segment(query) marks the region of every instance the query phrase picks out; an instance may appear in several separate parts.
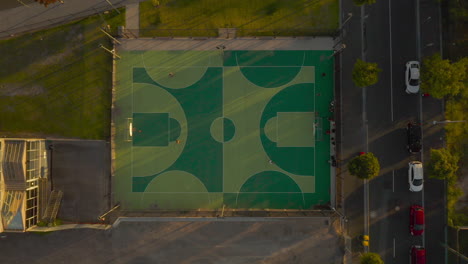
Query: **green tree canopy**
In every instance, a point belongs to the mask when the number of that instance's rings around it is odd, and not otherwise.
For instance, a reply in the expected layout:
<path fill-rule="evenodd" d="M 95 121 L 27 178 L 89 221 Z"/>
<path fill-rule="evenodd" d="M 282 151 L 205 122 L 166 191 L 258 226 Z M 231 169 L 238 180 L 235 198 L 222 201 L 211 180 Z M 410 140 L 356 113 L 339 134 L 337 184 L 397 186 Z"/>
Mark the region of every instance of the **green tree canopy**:
<path fill-rule="evenodd" d="M 431 178 L 444 179 L 453 179 L 456 175 L 458 169 L 458 165 L 459 157 L 450 153 L 448 149 L 444 148 L 439 149 L 431 149 L 430 154 L 430 159 L 428 167 L 429 175 Z"/>
<path fill-rule="evenodd" d="M 382 70 L 378 67 L 377 63 L 371 63 L 363 61 L 359 59 L 358 59 L 354 65 L 354 67 L 352 73 L 352 78 L 355 85 L 359 87 L 364 87 L 372 85 L 378 82 L 378 75 Z"/>
<path fill-rule="evenodd" d="M 368 153 L 358 156 L 352 159 L 348 164 L 348 169 L 351 175 L 357 176 L 362 179 L 369 179 L 378 175 L 380 171 L 380 165 L 378 160 L 373 153 L 368 152 Z"/>
<path fill-rule="evenodd" d="M 33 0 L 39 3 L 44 5 L 46 7 L 50 4 L 57 2 L 63 3 L 63 0 Z"/>
<path fill-rule="evenodd" d="M 384 264 L 384 263 L 379 254 L 375 253 L 373 253 L 369 252 L 362 255 L 360 260 L 360 264 Z"/>
<path fill-rule="evenodd" d="M 458 62 L 452 63 L 448 60 L 443 60 L 438 53 L 424 59 L 423 62 L 421 72 L 421 89 L 425 92 L 436 98 L 442 98 L 447 95 L 457 95 L 466 88 L 467 72 L 468 62 L 468 58 L 461 59 Z"/>
<path fill-rule="evenodd" d="M 376 3 L 376 0 L 353 0 L 355 4 L 355 5 L 359 6 L 364 5 L 368 5 Z"/>

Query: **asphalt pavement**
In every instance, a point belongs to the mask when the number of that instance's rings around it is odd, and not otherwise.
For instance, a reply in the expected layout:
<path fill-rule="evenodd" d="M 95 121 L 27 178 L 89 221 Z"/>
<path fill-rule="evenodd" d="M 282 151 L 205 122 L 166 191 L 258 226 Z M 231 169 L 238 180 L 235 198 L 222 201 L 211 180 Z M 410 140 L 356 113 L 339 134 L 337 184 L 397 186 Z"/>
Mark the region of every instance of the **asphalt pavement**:
<path fill-rule="evenodd" d="M 1 0 L 0 5 L 0 38 L 8 38 L 22 33 L 29 32 L 60 25 L 106 11 L 121 7 L 130 4 L 138 3 L 144 0 L 63 0 L 64 3 L 57 2 L 46 7 L 30 0 Z"/>
<path fill-rule="evenodd" d="M 379 159 L 381 166 L 381 174 L 369 182 L 368 211 L 365 204 L 365 186 L 362 181 L 344 173 L 345 181 L 344 195 L 345 199 L 344 212 L 348 220 L 348 233 L 353 239 L 353 250 L 365 251 L 357 237 L 362 234 L 370 234 L 370 251 L 380 253 L 385 263 L 409 263 L 409 252 L 411 245 L 424 245 L 427 250 L 427 263 L 445 263 L 445 250 L 440 244 L 444 242 L 445 210 L 443 182 L 425 177 L 425 187 L 423 192 L 413 193 L 408 190 L 408 162 L 414 160 L 427 161 L 430 148 L 442 147 L 442 126 L 436 128 L 429 122 L 442 119 L 443 108 L 440 100 L 405 93 L 404 71 L 406 62 L 413 60 L 421 60 L 420 56 L 431 55 L 440 48 L 439 6 L 436 2 L 423 0 L 390 0 L 380 2 L 360 9 L 343 0 L 341 14 L 343 18 L 351 11 L 354 17 L 343 28 L 343 41 L 347 48 L 341 53 L 342 71 L 341 89 L 342 137 L 341 165 L 345 169 L 347 161 L 361 151 L 372 151 Z M 364 89 L 354 86 L 351 77 L 352 66 L 358 57 L 370 62 L 376 62 L 382 70 L 377 84 Z M 405 127 L 408 122 L 422 123 L 423 129 L 423 152 L 419 155 L 410 155 L 406 149 L 406 136 Z M 420 237 L 412 237 L 409 232 L 409 207 L 413 204 L 425 205 L 426 214 L 426 233 Z"/>

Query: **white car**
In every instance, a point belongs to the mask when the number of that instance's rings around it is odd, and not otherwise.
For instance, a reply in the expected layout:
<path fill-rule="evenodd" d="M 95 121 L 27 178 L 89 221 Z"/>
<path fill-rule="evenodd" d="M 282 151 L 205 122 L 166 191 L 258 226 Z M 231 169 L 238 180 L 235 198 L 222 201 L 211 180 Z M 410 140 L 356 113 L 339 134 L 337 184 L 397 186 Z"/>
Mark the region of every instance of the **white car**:
<path fill-rule="evenodd" d="M 405 79 L 406 87 L 406 93 L 411 94 L 415 94 L 419 92 L 420 80 L 420 65 L 418 61 L 410 61 L 406 63 Z"/>
<path fill-rule="evenodd" d="M 421 162 L 417 161 L 413 161 L 409 163 L 409 169 L 408 174 L 409 186 L 410 186 L 409 190 L 413 192 L 418 192 L 422 190 L 423 188 L 423 167 Z"/>

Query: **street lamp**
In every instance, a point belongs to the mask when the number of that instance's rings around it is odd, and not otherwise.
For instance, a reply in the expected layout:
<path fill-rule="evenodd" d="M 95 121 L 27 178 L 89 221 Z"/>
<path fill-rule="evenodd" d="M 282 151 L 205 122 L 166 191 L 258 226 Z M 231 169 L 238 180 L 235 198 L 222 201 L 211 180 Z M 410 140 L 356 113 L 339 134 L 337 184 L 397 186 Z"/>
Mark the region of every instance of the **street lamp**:
<path fill-rule="evenodd" d="M 451 120 L 435 121 L 434 119 L 433 124 L 434 125 L 439 124 L 454 123 L 463 123 L 468 121 L 466 120 L 457 120 L 453 121 Z"/>
<path fill-rule="evenodd" d="M 428 17 L 424 20 L 422 24 L 424 24 L 433 18 L 430 16 Z"/>
<path fill-rule="evenodd" d="M 346 222 L 347 222 L 347 218 L 342 214 L 338 211 L 337 211 L 335 207 L 330 207 L 331 210 L 337 214 Z"/>
<path fill-rule="evenodd" d="M 348 21 L 352 18 L 353 14 L 352 13 L 348 13 L 348 16 L 346 20 L 344 21 L 339 29 L 340 32 L 342 29 Z"/>
<path fill-rule="evenodd" d="M 30 6 L 26 4 L 22 1 L 21 0 L 17 0 L 17 2 L 18 2 L 24 6 L 30 8 Z"/>
<path fill-rule="evenodd" d="M 340 47 L 339 47 L 336 49 L 334 51 L 328 58 L 329 59 L 336 55 L 337 54 L 342 51 L 346 48 L 346 44 L 342 43 L 341 43 Z"/>

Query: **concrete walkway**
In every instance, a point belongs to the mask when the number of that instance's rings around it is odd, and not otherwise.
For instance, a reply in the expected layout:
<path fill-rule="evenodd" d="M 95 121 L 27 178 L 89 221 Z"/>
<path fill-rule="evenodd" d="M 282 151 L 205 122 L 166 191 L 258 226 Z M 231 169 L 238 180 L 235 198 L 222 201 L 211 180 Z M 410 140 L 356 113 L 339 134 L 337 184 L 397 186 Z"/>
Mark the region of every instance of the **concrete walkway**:
<path fill-rule="evenodd" d="M 52 227 L 39 227 L 37 226 L 27 231 L 36 232 L 48 232 L 65 230 L 72 229 L 91 229 L 106 230 L 111 228 L 112 226 L 111 225 L 101 224 L 65 224 L 61 225 Z"/>
<path fill-rule="evenodd" d="M 126 28 L 128 29 L 132 29 L 133 34 L 137 37 L 139 36 L 139 3 L 131 3 L 126 6 Z"/>
<path fill-rule="evenodd" d="M 64 0 L 64 5 L 58 2 L 50 5 L 47 8 L 37 3 L 30 4 L 0 11 L 0 39 L 11 37 L 17 34 L 48 28 L 59 25 L 109 10 L 131 4 L 137 4 L 145 0 Z M 132 19 L 138 19 L 138 17 L 132 17 Z M 133 23 L 133 21 L 128 21 L 128 22 Z"/>
<path fill-rule="evenodd" d="M 332 49 L 334 42 L 331 37 L 319 37 L 315 38 L 311 37 L 296 38 L 287 37 L 283 38 L 269 38 L 265 39 L 261 38 L 240 38 L 234 39 L 202 38 L 198 39 L 182 38 L 170 38 L 166 39 L 162 38 L 152 39 L 121 39 L 122 44 L 118 46 L 118 49 L 123 50 L 216 50 L 217 47 L 224 46 L 225 50 L 328 50 Z"/>

